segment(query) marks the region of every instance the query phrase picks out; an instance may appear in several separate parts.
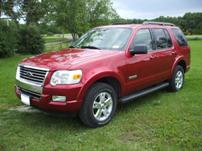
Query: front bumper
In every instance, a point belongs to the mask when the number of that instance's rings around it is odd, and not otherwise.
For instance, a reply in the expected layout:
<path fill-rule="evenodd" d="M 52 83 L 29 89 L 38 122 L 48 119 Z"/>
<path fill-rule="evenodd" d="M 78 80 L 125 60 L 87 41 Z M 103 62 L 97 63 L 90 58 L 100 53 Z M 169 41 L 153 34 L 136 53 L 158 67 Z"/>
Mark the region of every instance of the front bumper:
<path fill-rule="evenodd" d="M 26 81 L 16 80 L 16 84 L 15 88 L 16 94 L 21 100 L 21 93 L 23 93 L 29 95 L 30 99 L 30 102 L 31 106 L 34 106 L 41 109 L 49 111 L 53 111 L 72 112 L 78 112 L 80 108 L 82 103 L 79 97 L 80 91 L 81 93 L 82 84 L 70 85 L 64 85 L 52 86 L 49 84 L 45 86 L 34 85 L 27 82 Z M 55 102 L 52 100 L 52 96 L 64 96 L 66 97 L 66 101 L 64 102 Z"/>

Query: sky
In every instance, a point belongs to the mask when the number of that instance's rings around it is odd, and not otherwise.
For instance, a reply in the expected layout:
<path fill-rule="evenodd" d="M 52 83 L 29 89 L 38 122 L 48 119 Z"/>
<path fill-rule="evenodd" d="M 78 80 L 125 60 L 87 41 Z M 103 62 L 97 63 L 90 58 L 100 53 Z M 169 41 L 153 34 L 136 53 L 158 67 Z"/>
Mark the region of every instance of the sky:
<path fill-rule="evenodd" d="M 156 18 L 160 16 L 173 16 L 171 17 L 178 16 L 182 16 L 187 12 L 202 12 L 202 0 L 112 0 L 113 4 L 113 7 L 116 11 L 122 18 L 129 19 L 137 18 L 140 19 L 151 19 Z"/>

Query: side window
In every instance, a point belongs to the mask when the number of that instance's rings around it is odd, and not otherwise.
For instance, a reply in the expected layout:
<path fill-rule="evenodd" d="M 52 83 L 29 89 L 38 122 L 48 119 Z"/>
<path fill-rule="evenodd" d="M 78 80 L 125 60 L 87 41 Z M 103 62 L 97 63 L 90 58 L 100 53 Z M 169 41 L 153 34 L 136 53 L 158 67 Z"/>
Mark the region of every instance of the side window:
<path fill-rule="evenodd" d="M 172 47 L 172 42 L 169 34 L 167 30 L 163 29 L 152 29 L 152 33 L 154 38 L 155 47 L 158 51 L 158 49 L 163 49 L 167 48 Z"/>
<path fill-rule="evenodd" d="M 148 51 L 152 50 L 152 42 L 151 35 L 149 29 L 142 29 L 138 31 L 135 37 L 133 42 L 133 46 L 140 45 L 146 45 L 148 50 Z"/>
<path fill-rule="evenodd" d="M 188 44 L 186 39 L 182 31 L 178 28 L 173 28 L 172 30 L 176 39 L 177 39 L 178 44 L 181 46 L 187 46 Z"/>

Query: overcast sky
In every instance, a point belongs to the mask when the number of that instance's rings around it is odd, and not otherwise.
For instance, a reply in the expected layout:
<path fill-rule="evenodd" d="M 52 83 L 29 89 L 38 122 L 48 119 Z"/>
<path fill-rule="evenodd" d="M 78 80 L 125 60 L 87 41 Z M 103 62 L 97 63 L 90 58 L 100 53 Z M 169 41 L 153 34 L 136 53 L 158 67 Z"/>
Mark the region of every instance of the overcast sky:
<path fill-rule="evenodd" d="M 113 4 L 113 6 L 119 15 L 123 18 L 130 19 L 134 18 L 147 19 L 152 19 L 161 16 L 182 16 L 187 12 L 202 12 L 202 0 L 112 0 Z"/>

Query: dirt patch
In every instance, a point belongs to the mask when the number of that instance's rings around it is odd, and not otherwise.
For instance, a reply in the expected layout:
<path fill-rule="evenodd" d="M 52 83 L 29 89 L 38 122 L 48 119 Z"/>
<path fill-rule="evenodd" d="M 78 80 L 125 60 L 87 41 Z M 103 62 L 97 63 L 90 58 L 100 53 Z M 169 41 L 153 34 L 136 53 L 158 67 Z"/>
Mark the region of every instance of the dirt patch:
<path fill-rule="evenodd" d="M 23 106 L 18 106 L 14 108 L 15 107 L 13 107 L 8 110 L 13 111 L 23 112 L 30 113 L 37 113 L 41 112 L 41 111 L 29 106 L 21 105 Z"/>
<path fill-rule="evenodd" d="M 124 143 L 128 143 L 140 140 L 140 137 L 132 132 L 125 132 L 127 133 L 122 133 L 124 134 L 120 135 L 119 139 Z"/>
<path fill-rule="evenodd" d="M 76 117 L 76 113 L 72 113 L 66 112 L 67 113 L 53 111 L 51 112 L 52 111 L 47 112 L 42 110 L 39 110 L 30 106 L 22 105 L 21 106 L 13 107 L 7 110 L 10 111 L 15 111 L 25 113 L 41 113 L 49 116 L 58 117 L 62 117 L 67 118 L 67 117 L 71 118 L 72 117 Z"/>

